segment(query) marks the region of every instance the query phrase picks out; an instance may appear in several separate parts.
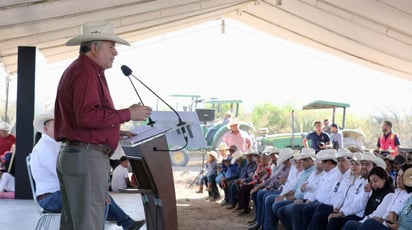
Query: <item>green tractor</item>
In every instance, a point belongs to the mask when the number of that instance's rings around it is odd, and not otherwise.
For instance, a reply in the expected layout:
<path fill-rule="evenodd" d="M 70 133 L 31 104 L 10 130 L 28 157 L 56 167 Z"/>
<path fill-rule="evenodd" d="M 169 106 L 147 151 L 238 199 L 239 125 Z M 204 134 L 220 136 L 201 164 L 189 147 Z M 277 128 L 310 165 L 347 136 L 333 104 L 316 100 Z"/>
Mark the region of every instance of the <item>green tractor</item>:
<path fill-rule="evenodd" d="M 211 98 L 213 99 L 200 99 L 200 95 L 185 95 L 179 94 L 170 96 L 179 98 L 179 103 L 176 103 L 176 107 L 181 111 L 193 112 L 196 111 L 199 116 L 201 132 L 206 140 L 207 146 L 206 150 L 212 150 L 217 148 L 222 141 L 223 135 L 231 130 L 227 126 L 228 120 L 224 118 L 214 119 L 216 115 L 227 114 L 222 111 L 231 111 L 231 117 L 237 117 L 239 112 L 239 107 L 242 102 L 241 100 L 234 100 Z M 178 151 L 170 151 L 171 161 L 173 166 L 186 166 L 189 161 L 189 155 L 191 151 L 204 151 L 204 149 L 198 149 L 188 145 L 185 149 Z M 248 133 L 253 138 L 253 133 L 255 129 L 251 123 L 241 122 L 240 129 Z M 199 111 L 207 111 L 213 119 L 205 120 L 201 119 Z M 198 109 L 198 104 L 203 104 L 204 109 Z M 189 102 L 184 102 L 184 99 L 189 99 Z"/>
<path fill-rule="evenodd" d="M 332 109 L 332 123 L 335 123 L 336 108 L 342 109 L 343 113 L 342 120 L 342 124 L 340 128 L 344 138 L 343 142 L 345 147 L 352 151 L 360 150 L 364 148 L 363 144 L 365 140 L 365 136 L 361 130 L 357 129 L 345 129 L 346 115 L 346 108 L 351 106 L 349 104 L 336 102 L 324 101 L 319 100 L 308 104 L 302 107 L 303 110 L 322 109 Z M 304 137 L 309 133 L 307 132 L 303 132 L 297 133 L 293 132 L 295 129 L 295 122 L 294 111 L 292 111 L 292 131 L 291 133 L 269 134 L 267 133 L 267 129 L 262 129 L 260 133 L 263 135 L 257 139 L 258 146 L 258 150 L 261 151 L 267 146 L 273 146 L 277 148 L 290 148 L 299 150 L 303 148 L 303 141 Z"/>

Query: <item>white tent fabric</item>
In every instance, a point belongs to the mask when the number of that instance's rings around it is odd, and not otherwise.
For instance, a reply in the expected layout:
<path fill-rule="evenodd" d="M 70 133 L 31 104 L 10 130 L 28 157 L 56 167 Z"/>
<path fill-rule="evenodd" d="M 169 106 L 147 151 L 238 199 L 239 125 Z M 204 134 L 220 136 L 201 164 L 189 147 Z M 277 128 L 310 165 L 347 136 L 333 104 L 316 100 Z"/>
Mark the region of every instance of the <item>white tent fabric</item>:
<path fill-rule="evenodd" d="M 36 46 L 49 63 L 77 56 L 77 48 L 63 46 L 66 41 L 79 33 L 80 25 L 88 21 L 109 20 L 113 22 L 117 34 L 131 42 L 212 20 L 228 17 L 280 37 L 321 50 L 405 79 L 412 80 L 412 21 L 412 2 L 407 0 L 261 0 L 98 0 L 1 0 L 0 6 L 0 61 L 10 74 L 15 74 L 17 66 L 17 46 Z"/>

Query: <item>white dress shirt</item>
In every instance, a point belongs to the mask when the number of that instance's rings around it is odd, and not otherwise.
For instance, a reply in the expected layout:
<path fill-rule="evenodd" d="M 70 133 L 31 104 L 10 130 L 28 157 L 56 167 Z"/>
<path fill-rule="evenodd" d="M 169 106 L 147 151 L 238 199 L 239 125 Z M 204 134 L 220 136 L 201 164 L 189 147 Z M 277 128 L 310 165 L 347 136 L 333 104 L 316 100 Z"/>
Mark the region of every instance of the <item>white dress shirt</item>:
<path fill-rule="evenodd" d="M 386 195 L 375 211 L 365 218 L 362 222 L 366 220 L 368 218 L 378 217 L 386 219 L 387 216 L 389 212 L 394 211 L 392 212 L 398 213 L 402 210 L 405 204 L 409 198 L 412 194 L 412 193 L 407 193 L 406 190 L 402 189 L 396 188 L 394 192 L 395 193 L 390 193 Z"/>
<path fill-rule="evenodd" d="M 316 200 L 316 193 L 320 186 L 321 180 L 325 172 L 325 171 L 318 173 L 315 169 L 311 174 L 307 180 L 307 182 L 304 193 L 304 199 L 313 202 Z"/>
<path fill-rule="evenodd" d="M 289 192 L 289 191 L 293 191 L 296 184 L 297 180 L 300 176 L 304 170 L 298 171 L 295 165 L 292 165 L 289 172 L 287 179 L 285 183 L 282 187 L 282 191 L 280 195 L 283 195 Z"/>
<path fill-rule="evenodd" d="M 36 196 L 41 195 L 47 193 L 53 193 L 60 190 L 60 187 L 56 169 L 57 159 L 59 151 L 60 151 L 61 143 L 56 141 L 52 138 L 46 134 L 42 134 L 42 136 L 34 147 L 31 154 L 30 161 L 31 169 L 33 177 L 35 181 L 36 187 Z"/>
<path fill-rule="evenodd" d="M 368 182 L 368 180 L 360 176 L 354 180 L 347 192 L 342 208 L 340 208 L 340 211 L 346 216 L 351 215 L 355 215 L 359 217 L 363 217 L 365 209 L 370 193 L 365 191 L 364 187 Z"/>
<path fill-rule="evenodd" d="M 315 197 L 318 202 L 328 205 L 333 205 L 332 201 L 334 197 L 334 190 L 336 186 L 336 182 L 341 180 L 342 176 L 342 174 L 336 165 L 331 171 L 325 172 L 320 180 L 320 185 L 319 189 L 316 193 Z"/>

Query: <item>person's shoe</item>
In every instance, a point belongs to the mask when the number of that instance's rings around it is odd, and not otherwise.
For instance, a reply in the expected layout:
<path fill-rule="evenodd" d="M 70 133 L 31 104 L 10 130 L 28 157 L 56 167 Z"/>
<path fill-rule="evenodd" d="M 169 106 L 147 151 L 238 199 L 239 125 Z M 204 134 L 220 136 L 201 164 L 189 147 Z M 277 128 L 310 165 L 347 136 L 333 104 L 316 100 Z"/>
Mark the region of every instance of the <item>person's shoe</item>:
<path fill-rule="evenodd" d="M 222 200 L 220 203 L 222 206 L 227 205 L 229 203 L 225 200 Z"/>
<path fill-rule="evenodd" d="M 214 202 L 217 201 L 217 198 L 213 198 L 213 197 L 209 199 L 210 202 Z"/>
<path fill-rule="evenodd" d="M 133 226 L 131 226 L 126 230 L 138 230 L 145 224 L 145 220 L 139 220 L 141 221 L 136 221 L 131 225 Z"/>
<path fill-rule="evenodd" d="M 237 206 L 233 205 L 231 205 L 226 208 L 228 209 L 233 209 Z"/>
<path fill-rule="evenodd" d="M 255 218 L 247 222 L 249 224 L 251 224 L 254 223 L 252 224 L 256 223 L 257 220 L 256 217 Z"/>
<path fill-rule="evenodd" d="M 248 226 L 248 230 L 257 230 L 261 228 L 261 226 L 257 223 L 254 225 Z"/>
<path fill-rule="evenodd" d="M 243 211 L 239 213 L 238 212 L 238 216 L 242 216 L 250 214 L 250 211 L 244 211 L 246 210 Z"/>
<path fill-rule="evenodd" d="M 200 190 L 196 191 L 196 193 L 203 193 L 203 189 L 198 189 Z"/>

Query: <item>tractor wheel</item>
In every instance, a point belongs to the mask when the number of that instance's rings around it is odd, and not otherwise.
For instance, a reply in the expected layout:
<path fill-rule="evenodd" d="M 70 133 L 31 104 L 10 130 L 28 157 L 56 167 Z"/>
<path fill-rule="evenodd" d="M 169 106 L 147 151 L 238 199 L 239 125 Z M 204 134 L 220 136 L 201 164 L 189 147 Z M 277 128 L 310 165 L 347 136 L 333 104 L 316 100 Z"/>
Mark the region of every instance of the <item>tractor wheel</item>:
<path fill-rule="evenodd" d="M 189 160 L 189 158 L 188 151 L 185 149 L 178 151 L 171 151 L 170 153 L 170 157 L 172 165 L 173 166 L 183 167 L 187 165 Z"/>

